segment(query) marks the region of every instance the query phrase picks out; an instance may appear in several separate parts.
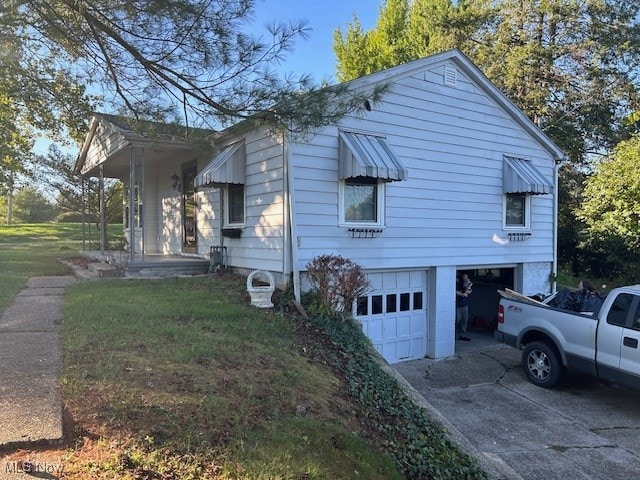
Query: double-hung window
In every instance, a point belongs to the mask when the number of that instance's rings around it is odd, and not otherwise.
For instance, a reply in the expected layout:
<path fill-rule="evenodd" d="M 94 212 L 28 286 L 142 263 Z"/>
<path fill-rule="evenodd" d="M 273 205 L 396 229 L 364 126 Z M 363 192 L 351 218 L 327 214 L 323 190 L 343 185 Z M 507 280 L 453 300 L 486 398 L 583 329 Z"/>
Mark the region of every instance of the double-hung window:
<path fill-rule="evenodd" d="M 504 229 L 515 231 L 514 233 L 524 233 L 531 229 L 531 196 L 551 194 L 553 190 L 553 185 L 549 178 L 536 167 L 531 160 L 504 155 L 503 160 L 503 215 Z"/>
<path fill-rule="evenodd" d="M 385 225 L 384 213 L 385 187 L 387 182 L 401 181 L 407 179 L 407 171 L 383 136 L 367 133 L 359 132 L 339 131 L 339 155 L 340 203 L 339 210 L 340 224 L 352 227 L 381 227 Z"/>
<path fill-rule="evenodd" d="M 504 207 L 505 217 L 504 225 L 505 229 L 530 229 L 530 195 L 523 193 L 507 193 L 505 196 L 505 203 Z"/>
<path fill-rule="evenodd" d="M 225 224 L 228 226 L 234 226 L 243 225 L 245 221 L 245 189 L 243 184 L 228 184 L 225 189 Z"/>
<path fill-rule="evenodd" d="M 356 224 L 381 225 L 383 222 L 384 184 L 375 178 L 367 177 L 356 177 L 344 179 L 343 190 L 343 223 Z"/>

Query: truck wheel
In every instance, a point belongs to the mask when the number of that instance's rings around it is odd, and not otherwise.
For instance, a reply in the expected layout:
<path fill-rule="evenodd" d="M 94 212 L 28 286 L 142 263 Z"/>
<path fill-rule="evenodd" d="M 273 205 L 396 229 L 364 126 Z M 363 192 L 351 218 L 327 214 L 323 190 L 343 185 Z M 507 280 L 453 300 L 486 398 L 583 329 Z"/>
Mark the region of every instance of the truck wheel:
<path fill-rule="evenodd" d="M 540 387 L 549 388 L 553 387 L 563 380 L 566 372 L 566 368 L 562 363 L 560 356 L 556 349 L 545 342 L 539 341 L 535 341 L 526 345 L 522 355 L 522 367 L 526 376 L 530 382 Z"/>

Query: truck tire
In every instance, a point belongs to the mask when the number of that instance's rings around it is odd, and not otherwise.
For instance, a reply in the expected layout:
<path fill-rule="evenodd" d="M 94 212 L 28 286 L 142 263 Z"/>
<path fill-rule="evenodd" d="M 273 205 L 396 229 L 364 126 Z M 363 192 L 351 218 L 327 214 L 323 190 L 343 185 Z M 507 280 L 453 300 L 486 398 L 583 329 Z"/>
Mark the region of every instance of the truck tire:
<path fill-rule="evenodd" d="M 566 369 L 562 362 L 561 358 L 555 347 L 544 341 L 535 341 L 526 345 L 522 354 L 522 367 L 527 378 L 531 383 L 544 388 L 550 388 L 555 386 L 563 381 L 566 373 Z"/>

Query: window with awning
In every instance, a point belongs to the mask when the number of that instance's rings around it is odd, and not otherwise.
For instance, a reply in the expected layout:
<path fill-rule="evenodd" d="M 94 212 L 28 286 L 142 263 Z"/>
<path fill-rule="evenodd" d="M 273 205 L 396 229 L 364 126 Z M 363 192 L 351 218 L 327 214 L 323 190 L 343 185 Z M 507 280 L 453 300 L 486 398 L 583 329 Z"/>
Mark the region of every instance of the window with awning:
<path fill-rule="evenodd" d="M 342 131 L 338 134 L 340 145 L 339 178 L 343 180 L 349 178 L 365 177 L 376 178 L 382 181 L 401 181 L 408 178 L 407 171 L 388 144 L 384 137 L 371 134 Z"/>
<path fill-rule="evenodd" d="M 541 194 L 549 194 L 553 193 L 553 185 L 549 179 L 540 172 L 530 160 L 508 156 L 504 156 L 503 169 L 503 193 L 508 194 L 530 194 L 534 195 Z"/>
<path fill-rule="evenodd" d="M 244 140 L 226 146 L 223 150 L 213 157 L 211 161 L 195 178 L 195 187 L 213 186 L 233 184 L 245 184 L 246 157 Z"/>

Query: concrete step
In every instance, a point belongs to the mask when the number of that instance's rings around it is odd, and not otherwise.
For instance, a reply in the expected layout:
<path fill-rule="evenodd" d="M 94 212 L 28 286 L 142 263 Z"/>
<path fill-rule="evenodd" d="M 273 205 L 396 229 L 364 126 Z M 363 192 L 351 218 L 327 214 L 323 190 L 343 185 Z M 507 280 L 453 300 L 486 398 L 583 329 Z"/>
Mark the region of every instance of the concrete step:
<path fill-rule="evenodd" d="M 99 263 L 96 262 L 88 264 L 88 270 L 94 273 L 101 278 L 108 278 L 119 277 L 123 275 L 121 269 L 114 265 L 103 263 Z"/>

